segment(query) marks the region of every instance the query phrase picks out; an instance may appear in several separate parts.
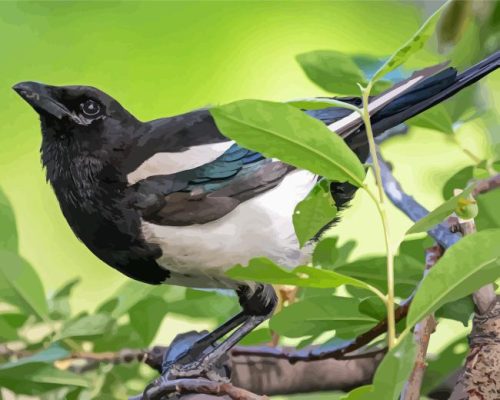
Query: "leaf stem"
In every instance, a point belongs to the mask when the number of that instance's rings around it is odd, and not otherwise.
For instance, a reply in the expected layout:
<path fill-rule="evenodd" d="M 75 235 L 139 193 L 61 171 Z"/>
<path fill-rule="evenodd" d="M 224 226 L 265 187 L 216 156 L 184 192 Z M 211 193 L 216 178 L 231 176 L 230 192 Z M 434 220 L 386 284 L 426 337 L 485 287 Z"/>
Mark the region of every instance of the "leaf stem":
<path fill-rule="evenodd" d="M 366 88 L 361 88 L 363 104 L 362 115 L 366 130 L 372 162 L 372 167 L 374 171 L 375 179 L 378 190 L 378 200 L 373 192 L 364 185 L 363 187 L 375 203 L 382 221 L 387 260 L 387 285 L 388 289 L 385 303 L 387 310 L 388 331 L 387 334 L 388 346 L 390 350 L 396 344 L 394 292 L 394 255 L 391 246 L 389 226 L 385 204 L 385 196 L 382 182 L 380 166 L 378 160 L 376 146 L 373 133 L 368 106 L 370 93 L 373 83 L 370 81 Z"/>

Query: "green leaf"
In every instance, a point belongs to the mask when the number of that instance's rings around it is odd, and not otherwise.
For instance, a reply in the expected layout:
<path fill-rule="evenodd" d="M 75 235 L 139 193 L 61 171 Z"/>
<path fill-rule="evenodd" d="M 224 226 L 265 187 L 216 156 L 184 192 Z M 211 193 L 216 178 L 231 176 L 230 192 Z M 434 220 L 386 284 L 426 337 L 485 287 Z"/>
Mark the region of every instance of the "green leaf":
<path fill-rule="evenodd" d="M 293 269 L 288 270 L 277 265 L 271 260 L 264 258 L 253 258 L 246 267 L 238 265 L 225 272 L 229 277 L 241 280 L 251 280 L 259 282 L 275 284 L 295 285 L 301 287 L 330 288 L 334 288 L 343 285 L 351 285 L 370 290 L 369 285 L 360 280 L 332 271 L 324 270 L 307 266 L 299 266 Z"/>
<path fill-rule="evenodd" d="M 470 185 L 461 193 L 449 199 L 432 211 L 424 217 L 417 221 L 406 233 L 407 234 L 423 232 L 428 231 L 436 225 L 442 222 L 460 206 L 463 201 L 468 199 L 474 188 L 474 185 Z"/>
<path fill-rule="evenodd" d="M 378 367 L 373 379 L 373 394 L 370 398 L 374 400 L 384 399 L 385 400 L 394 400 L 398 399 L 401 392 L 406 381 L 412 372 L 416 355 L 416 345 L 412 335 L 406 335 L 392 350 L 388 352 Z"/>
<path fill-rule="evenodd" d="M 435 316 L 439 318 L 444 318 L 454 320 L 461 322 L 464 326 L 468 326 L 470 318 L 474 311 L 474 304 L 470 296 L 465 297 L 449 303 L 445 304 L 435 312 Z"/>
<path fill-rule="evenodd" d="M 442 192 L 443 198 L 451 198 L 454 194 L 454 189 L 466 187 L 471 179 L 473 178 L 473 174 L 474 166 L 467 166 L 458 171 L 447 180 L 443 187 Z"/>
<path fill-rule="evenodd" d="M 317 110 L 334 107 L 346 108 L 355 111 L 357 107 L 345 102 L 336 99 L 322 98 L 305 98 L 285 102 L 292 106 L 293 106 L 302 110 Z"/>
<path fill-rule="evenodd" d="M 336 268 L 336 272 L 358 279 L 385 292 L 387 288 L 387 276 L 386 263 L 387 261 L 385 257 L 366 257 Z M 413 258 L 403 255 L 395 256 L 395 292 L 397 297 L 406 297 L 411 294 L 421 279 L 424 270 L 424 266 Z M 366 292 L 360 296 L 365 297 L 371 295 Z"/>
<path fill-rule="evenodd" d="M 372 82 L 376 82 L 382 77 L 395 69 L 409 59 L 409 57 L 421 49 L 433 33 L 441 12 L 445 9 L 449 2 L 449 0 L 430 16 L 413 36 L 401 47 L 392 55 L 389 58 L 379 69 L 374 75 L 371 80 Z"/>
<path fill-rule="evenodd" d="M 353 337 L 371 328 L 377 321 L 377 320 L 364 314 L 359 311 L 359 302 L 355 299 L 346 297 L 330 296 L 322 296 L 320 297 L 312 297 L 292 304 L 284 309 L 273 317 L 270 322 L 270 328 L 280 334 L 289 337 L 298 337 L 321 334 L 326 331 L 335 330 L 336 337 L 347 338 Z"/>
<path fill-rule="evenodd" d="M 500 214 L 498 211 L 498 206 L 500 203 L 500 190 L 498 189 L 482 194 L 476 198 L 478 206 L 479 212 L 477 217 L 475 218 L 476 226 L 479 231 L 492 228 L 500 228 Z"/>
<path fill-rule="evenodd" d="M 143 299 L 147 297 L 151 292 L 155 290 L 155 286 L 145 284 L 141 282 L 129 280 L 118 289 L 112 297 L 112 301 L 108 300 L 103 304 L 104 308 L 97 311 L 110 313 L 112 317 L 116 319 L 125 314 L 135 305 Z"/>
<path fill-rule="evenodd" d="M 0 314 L 0 342 L 12 341 L 18 339 L 18 333 L 16 327 L 12 326 L 7 319 L 5 314 Z"/>
<path fill-rule="evenodd" d="M 439 104 L 416 116 L 405 122 L 410 125 L 415 126 L 431 129 L 441 132 L 449 134 L 453 134 L 454 132 L 452 119 L 444 105 Z"/>
<path fill-rule="evenodd" d="M 371 397 L 370 397 L 373 393 L 374 388 L 373 385 L 364 385 L 366 386 L 361 386 L 356 388 L 352 390 L 346 395 L 339 400 L 365 400 L 373 398 Z"/>
<path fill-rule="evenodd" d="M 371 296 L 363 299 L 359 304 L 359 311 L 364 314 L 369 316 L 377 320 L 381 320 L 385 318 L 387 314 L 386 313 L 386 309 L 385 305 L 380 298 L 375 296 Z"/>
<path fill-rule="evenodd" d="M 334 269 L 338 266 L 345 264 L 349 256 L 356 245 L 356 242 L 352 240 L 348 241 L 339 247 L 337 245 L 338 241 L 338 237 L 328 237 L 323 239 L 315 246 L 312 257 L 313 265 L 322 267 L 324 269 Z"/>
<path fill-rule="evenodd" d="M 267 343 L 271 343 L 272 337 L 271 332 L 269 328 L 260 328 L 253 331 L 243 338 L 239 343 L 239 345 L 254 345 Z"/>
<path fill-rule="evenodd" d="M 236 311 L 237 303 L 232 297 L 215 292 L 191 289 L 185 289 L 185 298 L 168 303 L 168 312 L 174 313 L 195 318 L 212 318 L 217 317 L 225 319 L 227 316 Z"/>
<path fill-rule="evenodd" d="M 87 387 L 89 384 L 86 379 L 76 374 L 67 371 L 61 370 L 49 364 L 41 362 L 34 362 L 6 368 L 0 368 L 0 386 L 11 390 L 17 394 L 22 394 L 35 395 L 59 388 L 63 386 L 74 386 Z"/>
<path fill-rule="evenodd" d="M 362 186 L 365 174 L 365 170 L 357 157 L 340 137 L 329 130 L 322 122 L 287 104 L 256 100 L 243 100 L 210 109 L 220 131 L 226 136 L 236 141 L 243 146 L 260 152 L 269 158 L 277 158 L 292 165 L 309 170 L 327 179 L 342 182 L 347 181 L 358 187 Z"/>
<path fill-rule="evenodd" d="M 139 335 L 143 341 L 143 346 L 148 346 L 155 336 L 167 312 L 167 303 L 159 297 L 154 296 L 144 299 L 129 310 L 130 323 L 131 325 Z"/>
<path fill-rule="evenodd" d="M 2 190 L 0 188 L 0 249 L 5 249 L 14 252 L 18 252 L 18 239 L 16 223 L 14 214 L 11 205 L 9 201 Z"/>
<path fill-rule="evenodd" d="M 88 338 L 94 336 L 102 335 L 108 332 L 113 320 L 108 314 L 94 314 L 92 315 L 86 315 L 67 322 L 63 327 L 59 335 L 59 339 L 68 338 Z"/>
<path fill-rule="evenodd" d="M 407 330 L 426 316 L 430 314 L 445 304 L 463 298 L 488 283 L 494 282 L 500 275 L 500 229 L 491 229 L 466 236 L 447 250 L 425 277 L 419 287 L 411 304 L 407 318 Z"/>
<path fill-rule="evenodd" d="M 48 308 L 43 287 L 40 279 L 32 266 L 19 256 L 13 253 L 6 251 L 0 250 L 0 298 L 13 305 L 17 306 L 27 314 L 34 314 L 41 320 L 47 319 L 48 312 Z"/>
<path fill-rule="evenodd" d="M 330 192 L 330 182 L 323 180 L 316 184 L 306 198 L 296 205 L 293 216 L 293 222 L 296 234 L 301 247 L 305 245 L 310 240 L 323 228 L 334 219 L 337 213 L 336 207 Z"/>
<path fill-rule="evenodd" d="M 359 95 L 357 83 L 366 84 L 367 81 L 362 71 L 349 55 L 343 53 L 331 50 L 319 50 L 297 55 L 297 60 L 308 77 L 312 81 L 320 87 L 325 90 L 333 93 L 345 95 Z"/>
<path fill-rule="evenodd" d="M 45 349 L 33 355 L 21 358 L 17 360 L 12 362 L 8 362 L 0 365 L 0 370 L 4 370 L 21 366 L 22 365 L 33 363 L 51 363 L 57 360 L 63 359 L 69 356 L 70 352 L 57 343 L 53 343 L 52 345 Z"/>
<path fill-rule="evenodd" d="M 80 282 L 80 278 L 76 278 L 71 280 L 64 285 L 55 292 L 48 300 L 48 304 L 50 316 L 53 319 L 66 319 L 70 317 L 71 313 L 70 305 L 69 301 L 69 297 L 74 287 Z"/>

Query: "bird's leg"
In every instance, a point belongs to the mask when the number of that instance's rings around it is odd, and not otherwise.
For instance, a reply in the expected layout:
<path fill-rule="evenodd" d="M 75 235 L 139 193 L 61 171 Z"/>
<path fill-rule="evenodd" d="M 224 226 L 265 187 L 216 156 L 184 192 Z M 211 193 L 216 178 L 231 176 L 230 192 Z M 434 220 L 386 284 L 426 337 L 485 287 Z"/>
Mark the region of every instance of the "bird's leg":
<path fill-rule="evenodd" d="M 200 352 L 195 352 L 191 356 L 191 349 L 187 352 L 188 354 L 178 357 L 175 362 L 168 366 L 168 371 L 165 371 L 169 377 L 187 377 L 204 376 L 210 379 L 220 379 L 221 375 L 217 376 L 217 372 L 213 374 L 214 370 L 220 369 L 219 361 L 224 358 L 227 352 L 245 336 L 272 314 L 277 302 L 277 298 L 272 285 L 257 284 L 254 290 L 247 286 L 243 286 L 237 291 L 243 311 L 225 324 L 218 328 L 213 332 L 199 339 L 193 346 L 199 350 L 202 343 L 207 346 Z M 234 326 L 241 324 L 227 339 L 213 347 L 215 341 L 230 331 L 229 327 Z"/>

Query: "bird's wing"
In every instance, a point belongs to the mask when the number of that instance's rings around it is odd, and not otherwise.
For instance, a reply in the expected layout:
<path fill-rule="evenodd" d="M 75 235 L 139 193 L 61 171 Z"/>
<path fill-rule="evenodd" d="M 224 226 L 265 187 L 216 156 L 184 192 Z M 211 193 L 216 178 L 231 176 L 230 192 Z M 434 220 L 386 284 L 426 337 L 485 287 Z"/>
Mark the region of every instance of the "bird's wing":
<path fill-rule="evenodd" d="M 288 172 L 295 168 L 281 162 L 265 158 L 261 154 L 233 144 L 230 148 L 214 161 L 192 169 L 169 175 L 157 175 L 140 181 L 133 185 L 135 190 L 135 198 L 134 205 L 141 210 L 143 219 L 156 224 L 176 226 L 182 226 L 205 223 L 219 219 L 237 207 L 240 203 L 253 197 L 278 185 Z"/>

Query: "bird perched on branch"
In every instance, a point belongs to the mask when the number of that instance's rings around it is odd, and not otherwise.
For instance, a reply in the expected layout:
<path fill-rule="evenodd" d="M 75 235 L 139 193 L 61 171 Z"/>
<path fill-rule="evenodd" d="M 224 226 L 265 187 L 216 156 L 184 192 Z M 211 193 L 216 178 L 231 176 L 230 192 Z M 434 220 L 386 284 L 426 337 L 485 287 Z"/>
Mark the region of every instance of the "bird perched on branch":
<path fill-rule="evenodd" d="M 245 264 L 253 257 L 267 257 L 282 265 L 291 267 L 308 262 L 310 250 L 300 248 L 291 219 L 295 207 L 307 194 L 319 179 L 312 172 L 299 169 L 240 146 L 222 135 L 207 109 L 145 122 L 140 121 L 110 96 L 98 89 L 87 86 L 53 86 L 32 82 L 22 82 L 13 87 L 40 115 L 42 135 L 42 161 L 63 213 L 76 236 L 100 259 L 131 278 L 151 284 L 168 284 L 192 287 L 235 289 L 243 310 L 214 331 L 200 338 L 187 353 L 180 354 L 170 367 L 179 376 L 199 375 L 208 372 L 214 362 L 272 313 L 276 303 L 276 295 L 271 285 L 231 280 L 224 272 L 235 264 Z M 371 99 L 370 110 L 374 133 L 378 135 L 439 103 L 499 67 L 500 53 L 497 53 L 458 75 L 456 69 L 440 66 L 415 73 L 410 79 Z M 368 145 L 360 116 L 346 109 L 333 107 L 321 110 L 308 111 L 309 115 L 322 121 L 343 138 L 363 162 L 368 156 Z M 344 181 L 331 184 L 331 193 L 338 207 L 345 205 L 353 196 L 355 188 Z M 359 106 L 359 98 L 342 99 Z M 226 340 L 219 339 L 234 330 Z"/>

